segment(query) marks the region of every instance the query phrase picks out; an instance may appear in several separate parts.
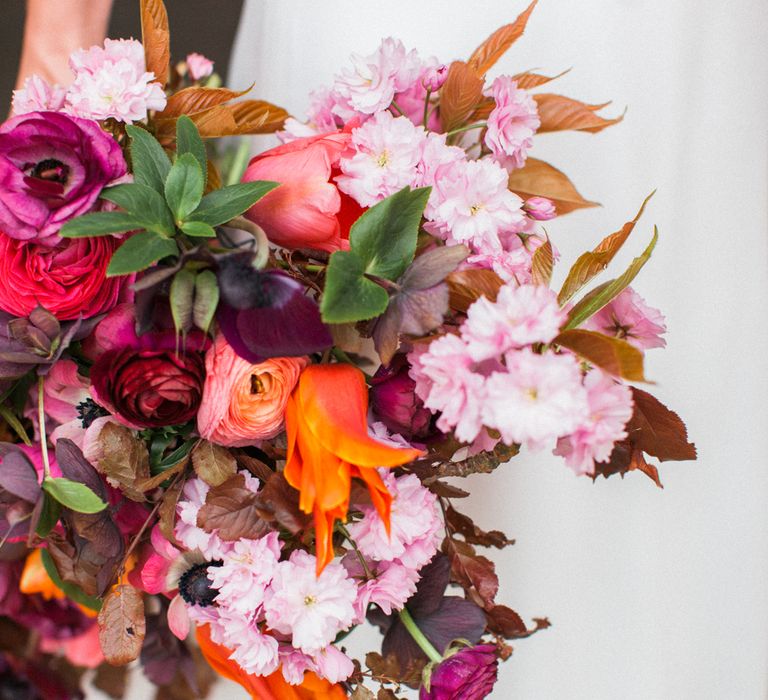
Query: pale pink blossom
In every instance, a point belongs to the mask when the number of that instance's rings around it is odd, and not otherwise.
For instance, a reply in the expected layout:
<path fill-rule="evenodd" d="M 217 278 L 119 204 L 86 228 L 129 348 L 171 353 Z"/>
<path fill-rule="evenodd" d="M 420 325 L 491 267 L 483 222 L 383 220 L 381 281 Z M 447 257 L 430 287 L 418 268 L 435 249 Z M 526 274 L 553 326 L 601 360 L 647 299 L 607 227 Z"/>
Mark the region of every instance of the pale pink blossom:
<path fill-rule="evenodd" d="M 387 561 L 400 560 L 408 567 L 418 570 L 434 556 L 440 540 L 439 534 L 442 523 L 441 515 L 436 496 L 423 486 L 418 478 L 411 474 L 397 478 L 390 471 L 380 475 L 393 498 L 390 519 L 390 528 L 388 533 L 383 521 L 373 506 L 362 506 L 363 518 L 350 524 L 347 529 L 363 555 L 377 561 Z"/>
<path fill-rule="evenodd" d="M 434 92 L 440 89 L 446 80 L 448 72 L 448 66 L 444 64 L 430 67 L 424 74 L 421 81 L 424 87 Z"/>
<path fill-rule="evenodd" d="M 586 420 L 571 434 L 559 439 L 554 453 L 564 457 L 567 465 L 578 474 L 594 474 L 594 462 L 604 462 L 608 460 L 616 443 L 628 436 L 625 427 L 633 412 L 632 394 L 630 388 L 616 381 L 598 369 L 593 369 L 584 379 L 589 410 Z"/>
<path fill-rule="evenodd" d="M 456 438 L 464 442 L 472 442 L 477 436 L 483 425 L 481 413 L 485 397 L 485 376 L 475 371 L 475 363 L 468 351 L 466 344 L 461 338 L 449 334 L 432 341 L 426 349 L 418 348 L 409 354 L 408 359 L 411 365 L 410 376 L 416 382 L 415 391 L 429 410 L 442 413 L 437 421 L 437 428 L 446 434 L 455 429 Z"/>
<path fill-rule="evenodd" d="M 448 168 L 441 170 L 445 166 L 449 166 L 455 163 L 464 163 L 467 159 L 465 151 L 457 146 L 450 146 L 446 144 L 446 135 L 430 132 L 422 142 L 420 159 L 416 167 L 417 174 L 414 184 L 419 187 L 435 185 L 438 172 L 450 172 Z"/>
<path fill-rule="evenodd" d="M 538 221 L 545 221 L 550 220 L 556 217 L 556 208 L 554 202 L 548 198 L 536 196 L 526 199 L 523 208 L 528 216 Z"/>
<path fill-rule="evenodd" d="M 310 105 L 307 115 L 307 122 L 301 122 L 292 117 L 287 119 L 282 130 L 276 134 L 281 141 L 285 143 L 304 137 L 333 132 L 343 126 L 343 122 L 334 115 L 333 109 L 337 102 L 338 96 L 325 86 L 310 93 Z"/>
<path fill-rule="evenodd" d="M 345 122 L 358 114 L 370 115 L 388 109 L 396 93 L 407 90 L 417 79 L 421 69 L 421 61 L 416 51 L 407 52 L 401 41 L 386 37 L 375 52 L 369 56 L 351 55 L 352 68 L 343 70 L 341 74 L 336 76 L 333 88 L 339 98 L 333 109 L 335 114 Z"/>
<path fill-rule="evenodd" d="M 204 505 L 210 486 L 200 478 L 193 478 L 186 482 L 176 509 L 178 517 L 175 528 L 175 537 L 188 549 L 201 551 L 210 559 L 219 559 L 231 548 L 231 544 L 221 540 L 216 532 L 207 532 L 197 526 L 197 515 L 200 509 Z"/>
<path fill-rule="evenodd" d="M 45 396 L 44 401 L 45 413 L 60 424 L 77 419 L 77 406 L 91 397 L 89 390 L 90 381 L 79 373 L 77 364 L 73 360 L 61 359 L 53 365 L 46 378 L 44 385 Z"/>
<path fill-rule="evenodd" d="M 312 656 L 304 653 L 289 644 L 280 644 L 279 651 L 280 668 L 284 679 L 291 685 L 299 685 L 303 682 L 306 671 L 315 671 L 315 665 Z"/>
<path fill-rule="evenodd" d="M 648 306 L 642 297 L 629 286 L 607 305 L 602 308 L 582 325 L 583 328 L 600 332 L 606 335 L 623 339 L 642 350 L 666 346 L 666 341 L 662 336 L 667 330 L 664 316 L 658 309 Z"/>
<path fill-rule="evenodd" d="M 547 343 L 556 337 L 567 316 L 558 303 L 556 293 L 546 286 L 529 284 L 520 286 L 505 284 L 499 291 L 496 301 L 492 302 L 485 297 L 481 297 L 468 308 L 466 321 L 460 330 L 469 354 L 476 362 L 500 356 L 509 350 L 540 342 Z"/>
<path fill-rule="evenodd" d="M 59 111 L 63 109 L 66 95 L 66 89 L 58 85 L 51 85 L 38 75 L 32 75 L 25 80 L 22 88 L 13 91 L 12 107 L 14 115 L 18 115 L 41 111 Z"/>
<path fill-rule="evenodd" d="M 499 76 L 492 84 L 486 94 L 494 98 L 495 106 L 488 118 L 484 142 L 493 154 L 495 159 L 503 166 L 510 169 L 521 168 L 525 163 L 528 150 L 533 146 L 533 136 L 541 124 L 538 114 L 536 103 L 528 92 L 517 87 L 516 81 L 508 76 Z"/>
<path fill-rule="evenodd" d="M 149 110 L 162 110 L 166 103 L 166 95 L 152 72 L 147 73 L 143 45 L 135 40 L 116 40 L 106 39 L 104 47 L 96 46 L 73 53 L 70 58 L 70 66 L 76 77 L 67 94 L 67 110 L 76 116 L 98 120 L 111 118 L 128 123 L 145 119 Z"/>
<path fill-rule="evenodd" d="M 343 652 L 334 645 L 330 644 L 314 654 L 313 659 L 314 672 L 319 676 L 326 679 L 333 684 L 340 683 L 346 680 L 351 676 L 355 669 L 353 661 Z"/>
<path fill-rule="evenodd" d="M 435 184 L 424 214 L 428 220 L 426 227 L 429 232 L 451 243 L 465 243 L 479 253 L 489 253 L 502 250 L 500 234 L 506 231 L 515 231 L 525 225 L 525 216 L 521 209 L 522 199 L 508 189 L 508 174 L 502 167 L 490 160 L 460 161 L 439 168 L 435 176 Z"/>
<path fill-rule="evenodd" d="M 245 615 L 259 609 L 264 601 L 266 590 L 272 579 L 280 558 L 281 548 L 277 532 L 272 532 L 258 539 L 241 539 L 233 543 L 231 549 L 222 556 L 222 566 L 210 568 L 211 586 L 219 591 L 216 599 L 216 603 L 235 613 Z"/>
<path fill-rule="evenodd" d="M 361 126 L 352 131 L 352 141 L 353 155 L 340 158 L 341 173 L 336 179 L 339 189 L 352 197 L 363 207 L 371 206 L 402 189 L 415 183 L 417 174 L 416 167 L 420 160 L 426 133 L 423 128 L 414 126 L 406 117 L 393 117 L 391 113 L 385 111 L 377 114 Z"/>
<path fill-rule="evenodd" d="M 213 73 L 214 62 L 203 55 L 198 53 L 190 53 L 186 58 L 186 63 L 189 74 L 193 81 L 198 81 L 209 76 Z"/>
<path fill-rule="evenodd" d="M 560 437 L 571 433 L 587 419 L 589 409 L 579 363 L 573 355 L 551 353 L 537 354 L 527 348 L 507 353 L 506 359 L 507 371 L 493 373 L 486 381 L 486 401 L 483 408 L 484 423 L 488 427 L 498 430 L 506 444 L 523 444 L 532 449 L 542 449 Z"/>
<path fill-rule="evenodd" d="M 264 604 L 266 622 L 270 628 L 280 633 L 292 635 L 293 646 L 308 654 L 316 653 L 332 642 L 338 633 L 348 628 L 355 617 L 354 604 L 356 597 L 357 587 L 339 562 L 330 562 L 318 577 L 316 571 L 317 566 L 315 557 L 301 550 L 295 550 L 288 561 L 279 562 Z"/>
<path fill-rule="evenodd" d="M 279 645 L 274 636 L 262 632 L 257 622 L 250 616 L 240 611 L 218 610 L 219 620 L 219 643 L 232 650 L 230 658 L 239 664 L 246 672 L 260 676 L 268 675 L 276 671 L 280 662 L 278 652 Z M 213 573 L 216 567 L 212 567 L 208 570 Z"/>
<path fill-rule="evenodd" d="M 342 559 L 342 563 L 353 578 L 359 580 L 355 605 L 355 617 L 354 624 L 362 624 L 365 620 L 369 605 L 374 604 L 380 607 L 388 615 L 402 608 L 410 597 L 416 592 L 416 585 L 420 578 L 419 570 L 405 565 L 398 561 L 378 562 L 366 559 L 367 571 L 363 569 L 361 562 L 355 553 L 350 552 Z"/>
<path fill-rule="evenodd" d="M 424 125 L 425 105 L 427 94 L 427 88 L 424 81 L 430 76 L 434 77 L 439 65 L 438 59 L 431 57 L 422 62 L 420 71 L 413 82 L 408 88 L 397 93 L 394 98 L 394 102 L 397 106 L 395 110 L 407 117 L 416 125 L 425 127 L 431 131 L 436 131 L 440 129 L 440 120 L 438 111 L 431 106 L 427 111 L 427 123 Z"/>

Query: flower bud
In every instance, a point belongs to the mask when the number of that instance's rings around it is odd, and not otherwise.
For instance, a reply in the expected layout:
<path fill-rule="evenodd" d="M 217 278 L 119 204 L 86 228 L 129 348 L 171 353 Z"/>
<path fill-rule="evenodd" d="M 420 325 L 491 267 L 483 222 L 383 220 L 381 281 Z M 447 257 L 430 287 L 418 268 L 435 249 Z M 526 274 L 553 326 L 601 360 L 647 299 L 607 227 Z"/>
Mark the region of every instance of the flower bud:
<path fill-rule="evenodd" d="M 390 431 L 408 438 L 426 438 L 432 433 L 432 415 L 415 392 L 415 382 L 408 374 L 410 367 L 403 355 L 397 355 L 388 367 L 382 366 L 372 379 L 371 401 L 374 412 Z"/>
<path fill-rule="evenodd" d="M 422 83 L 425 88 L 433 92 L 439 90 L 442 86 L 447 78 L 448 68 L 445 64 L 441 64 L 441 65 L 427 69 L 422 80 Z"/>
<path fill-rule="evenodd" d="M 550 220 L 556 217 L 556 211 L 554 203 L 550 199 L 543 197 L 535 196 L 526 200 L 523 206 L 523 210 L 527 212 L 528 216 L 538 221 L 545 221 Z"/>
<path fill-rule="evenodd" d="M 432 669 L 431 673 L 420 691 L 419 700 L 480 700 L 490 695 L 497 679 L 498 663 L 495 646 L 488 644 L 466 647 L 448 656 Z"/>

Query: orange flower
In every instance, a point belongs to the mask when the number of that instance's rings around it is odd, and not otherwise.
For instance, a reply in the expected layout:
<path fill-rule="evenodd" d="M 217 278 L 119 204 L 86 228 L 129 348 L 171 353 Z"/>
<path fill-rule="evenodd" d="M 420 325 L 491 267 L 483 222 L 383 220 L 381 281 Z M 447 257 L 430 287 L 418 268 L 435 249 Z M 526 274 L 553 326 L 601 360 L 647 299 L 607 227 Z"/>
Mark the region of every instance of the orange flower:
<path fill-rule="evenodd" d="M 344 700 L 348 697 L 341 686 L 332 684 L 310 672 L 306 672 L 303 683 L 299 686 L 290 686 L 283 678 L 282 673 L 279 669 L 269 676 L 261 677 L 246 673 L 237 663 L 229 658 L 232 652 L 226 647 L 211 641 L 209 624 L 197 628 L 196 637 L 201 651 L 207 661 L 215 671 L 224 677 L 236 682 L 248 691 L 254 700 Z"/>
<path fill-rule="evenodd" d="M 287 459 L 284 474 L 289 484 L 300 491 L 300 507 L 302 511 L 314 514 L 318 574 L 333 558 L 332 534 L 335 521 L 346 519 L 352 477 L 360 478 L 367 484 L 373 503 L 388 529 L 391 503 L 391 498 L 377 471 L 377 467 L 393 467 L 406 464 L 422 454 L 416 449 L 391 447 L 370 437 L 367 428 L 368 392 L 362 372 L 349 364 L 310 365 L 302 373 L 297 386 L 288 402 L 286 411 Z"/>

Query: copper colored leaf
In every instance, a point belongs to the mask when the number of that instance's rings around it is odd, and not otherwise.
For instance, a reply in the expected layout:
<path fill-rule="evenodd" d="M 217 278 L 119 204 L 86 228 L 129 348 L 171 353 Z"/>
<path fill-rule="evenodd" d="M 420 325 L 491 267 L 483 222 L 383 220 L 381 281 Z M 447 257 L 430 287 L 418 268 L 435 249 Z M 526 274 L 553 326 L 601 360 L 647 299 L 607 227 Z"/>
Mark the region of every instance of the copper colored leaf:
<path fill-rule="evenodd" d="M 593 250 L 582 254 L 571 267 L 559 293 L 558 300 L 561 305 L 565 304 L 580 289 L 587 283 L 606 268 L 626 241 L 643 213 L 648 202 L 654 193 L 650 194 L 643 202 L 636 216 L 630 221 L 624 224 L 620 230 L 604 238 Z"/>
<path fill-rule="evenodd" d="M 649 393 L 633 387 L 632 390 L 635 408 L 633 415 L 626 427 L 632 444 L 646 453 L 655 457 L 662 461 L 675 460 L 695 460 L 697 456 L 695 445 L 688 441 L 686 426 L 678 414 L 670 410 Z"/>
<path fill-rule="evenodd" d="M 555 167 L 543 161 L 528 157 L 524 168 L 511 171 L 508 183 L 509 189 L 525 199 L 535 196 L 545 197 L 553 201 L 558 215 L 563 215 L 578 209 L 599 206 L 597 203 L 584 199 L 567 176 Z"/>
<path fill-rule="evenodd" d="M 203 138 L 212 138 L 235 135 L 258 134 L 272 133 L 280 129 L 289 115 L 285 110 L 270 103 L 257 100 L 246 100 L 228 105 L 218 105 L 197 113 L 190 115 Z M 158 124 L 158 130 L 166 137 L 172 132 L 174 120 L 170 119 Z"/>
<path fill-rule="evenodd" d="M 444 131 L 450 131 L 463 125 L 482 99 L 483 79 L 471 68 L 466 63 L 459 61 L 454 61 L 450 66 L 446 80 L 440 91 L 440 116 Z"/>
<path fill-rule="evenodd" d="M 176 519 L 176 507 L 181 494 L 184 482 L 183 477 L 173 482 L 171 486 L 164 492 L 158 514 L 158 525 L 161 532 L 169 541 L 176 542 L 174 531 Z"/>
<path fill-rule="evenodd" d="M 534 95 L 541 123 L 538 133 L 568 130 L 576 130 L 596 133 L 623 120 L 623 115 L 612 119 L 603 118 L 596 112 L 609 104 L 595 105 L 589 105 L 568 97 L 547 93 Z"/>
<path fill-rule="evenodd" d="M 388 654 L 384 656 L 376 652 L 368 652 L 365 657 L 365 661 L 366 665 L 378 680 L 388 680 L 404 684 L 413 688 L 418 688 L 421 681 L 421 674 L 425 664 L 425 659 L 413 659 L 407 668 L 402 668 L 394 654 Z"/>
<path fill-rule="evenodd" d="M 373 692 L 362 685 L 358 685 L 349 697 L 349 700 L 375 700 L 375 696 Z"/>
<path fill-rule="evenodd" d="M 79 542 L 77 547 L 59 532 L 54 531 L 49 534 L 47 540 L 48 544 L 47 550 L 53 560 L 60 577 L 64 582 L 73 584 L 81 589 L 88 596 L 98 596 L 103 588 L 102 581 L 107 578 L 111 578 L 111 569 L 115 564 L 108 558 L 98 552 L 93 546 L 86 542 Z"/>
<path fill-rule="evenodd" d="M 190 115 L 230 101 L 247 93 L 250 88 L 243 91 L 236 91 L 225 88 L 214 88 L 194 86 L 182 89 L 169 97 L 165 109 L 159 114 L 157 118 L 174 118 L 183 115 Z"/>
<path fill-rule="evenodd" d="M 130 585 L 122 584 L 114 587 L 104 600 L 104 604 L 98 616 L 98 629 L 100 645 L 107 663 L 118 666 L 124 665 L 138 658 L 146 632 L 143 597 L 140 592 Z"/>
<path fill-rule="evenodd" d="M 543 245 L 536 249 L 532 257 L 532 282 L 537 285 L 549 286 L 554 268 L 554 257 L 551 243 L 548 239 Z"/>
<path fill-rule="evenodd" d="M 626 471 L 640 471 L 650 478 L 658 487 L 663 489 L 663 486 L 660 480 L 658 469 L 655 465 L 648 463 L 643 452 L 640 450 L 636 449 L 632 451 L 629 465 Z"/>
<path fill-rule="evenodd" d="M 479 269 L 468 269 L 451 273 L 447 278 L 450 294 L 449 302 L 452 309 L 457 311 L 466 312 L 470 305 L 482 296 L 488 297 L 491 301 L 495 301 L 497 295 L 504 282 L 493 270 Z"/>
<path fill-rule="evenodd" d="M 437 480 L 426 484 L 427 488 L 433 493 L 443 498 L 467 498 L 471 493 L 455 486 L 442 481 Z"/>
<path fill-rule="evenodd" d="M 271 522 L 275 522 L 281 527 L 287 530 L 294 535 L 306 529 L 311 524 L 311 516 L 302 512 L 299 508 L 298 492 L 290 486 L 281 472 L 276 472 L 268 479 L 260 491 L 255 501 L 256 506 L 262 518 Z"/>
<path fill-rule="evenodd" d="M 378 692 L 376 696 L 376 700 L 403 700 L 399 697 L 394 693 L 394 691 L 388 688 L 383 687 L 378 690 Z"/>
<path fill-rule="evenodd" d="M 466 543 L 488 547 L 493 547 L 501 549 L 509 545 L 514 544 L 514 540 L 509 539 L 503 532 L 496 530 L 486 532 L 477 526 L 471 518 L 459 512 L 449 505 L 445 511 L 445 515 L 446 523 L 453 533 L 461 535 Z"/>
<path fill-rule="evenodd" d="M 140 6 L 141 14 L 142 39 L 146 60 L 146 69 L 155 74 L 155 80 L 163 86 L 167 83 L 170 64 L 170 36 L 167 12 L 163 0 L 141 0 Z"/>
<path fill-rule="evenodd" d="M 106 478 L 110 484 L 121 489 L 125 496 L 136 501 L 145 501 L 141 486 L 150 477 L 149 464 L 149 457 L 146 445 L 143 440 L 135 436 L 131 430 L 123 426 L 108 422 L 103 427 L 99 433 L 97 440 L 98 446 L 98 457 L 95 461 L 95 466 Z"/>
<path fill-rule="evenodd" d="M 225 448 L 205 440 L 201 440 L 192 451 L 191 456 L 193 467 L 197 476 L 211 486 L 218 486 L 237 474 L 237 464 L 233 455 Z"/>
<path fill-rule="evenodd" d="M 600 333 L 587 330 L 572 329 L 561 332 L 552 343 L 568 348 L 582 357 L 592 364 L 613 375 L 632 381 L 646 381 L 643 370 L 643 353 L 625 340 L 604 335 Z"/>
<path fill-rule="evenodd" d="M 246 469 L 254 476 L 264 483 L 273 475 L 274 471 L 269 466 L 259 459 L 251 456 L 242 450 L 233 451 L 238 467 Z"/>
<path fill-rule="evenodd" d="M 157 488 L 170 478 L 184 471 L 189 463 L 190 459 L 189 454 L 175 464 L 156 475 L 140 483 L 139 487 L 142 492 L 148 492 Z"/>
<path fill-rule="evenodd" d="M 468 62 L 469 66 L 480 76 L 484 76 L 487 71 L 494 66 L 497 62 L 516 40 L 523 34 L 530 15 L 535 7 L 537 0 L 534 0 L 517 18 L 514 22 L 503 26 L 490 35 L 473 53 Z"/>
<path fill-rule="evenodd" d="M 486 611 L 490 631 L 499 634 L 505 638 L 515 638 L 522 634 L 524 637 L 527 631 L 527 626 L 520 616 L 513 610 L 506 606 L 500 605 L 496 605 Z"/>
<path fill-rule="evenodd" d="M 555 76 L 547 76 L 527 71 L 516 75 L 512 77 L 517 83 L 518 88 L 529 90 L 535 88 L 559 78 L 568 73 L 570 69 L 568 69 Z"/>
<path fill-rule="evenodd" d="M 498 591 L 499 583 L 494 564 L 485 557 L 477 555 L 471 545 L 447 537 L 443 544 L 443 551 L 450 557 L 452 578 L 463 587 L 469 598 L 479 606 L 485 609 L 493 608 L 495 596 Z"/>
<path fill-rule="evenodd" d="M 127 686 L 127 669 L 124 667 L 117 667 L 103 662 L 96 670 L 92 683 L 97 688 L 114 700 L 119 700 L 124 697 Z"/>
<path fill-rule="evenodd" d="M 269 530 L 269 526 L 262 518 L 256 506 L 257 495 L 245 487 L 245 477 L 239 473 L 218 486 L 210 488 L 205 503 L 200 509 L 197 516 L 197 525 L 208 532 L 216 531 L 221 539 L 228 541 L 234 541 L 244 538 L 255 539 L 263 535 Z"/>

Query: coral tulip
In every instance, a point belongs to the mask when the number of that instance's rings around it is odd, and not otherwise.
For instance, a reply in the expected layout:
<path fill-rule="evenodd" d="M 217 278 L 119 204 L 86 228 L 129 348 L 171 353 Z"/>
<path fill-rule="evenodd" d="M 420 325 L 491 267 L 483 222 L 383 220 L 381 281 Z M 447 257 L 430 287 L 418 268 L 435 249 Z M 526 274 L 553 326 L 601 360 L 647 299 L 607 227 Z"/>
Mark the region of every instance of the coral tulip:
<path fill-rule="evenodd" d="M 314 514 L 318 574 L 333 558 L 333 527 L 336 520 L 345 520 L 348 511 L 351 477 L 358 477 L 367 484 L 373 503 L 388 529 L 391 498 L 376 468 L 401 466 L 420 456 L 422 452 L 409 448 L 399 448 L 384 444 L 370 437 L 367 429 L 368 394 L 363 373 L 354 366 L 345 364 L 310 365 L 304 370 L 288 403 L 286 412 L 287 458 L 284 474 L 289 484 L 300 491 L 300 507 L 302 511 Z"/>

